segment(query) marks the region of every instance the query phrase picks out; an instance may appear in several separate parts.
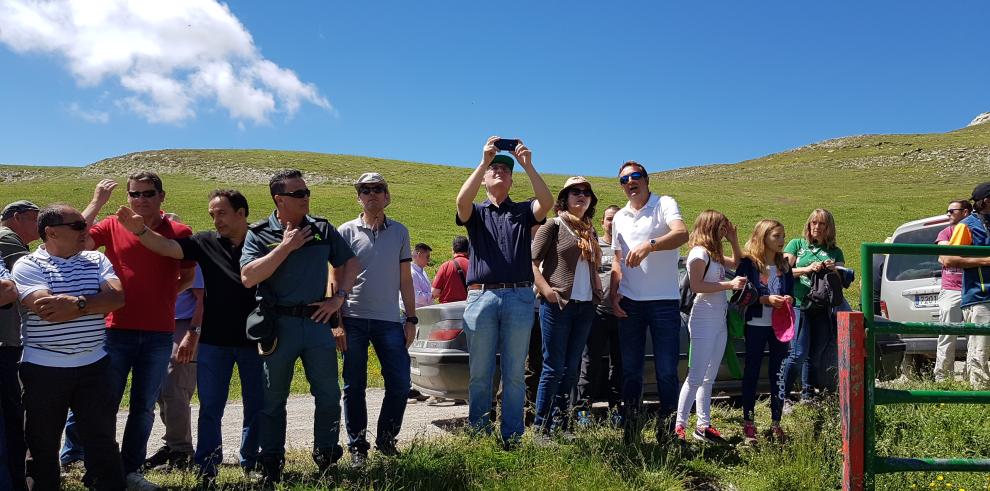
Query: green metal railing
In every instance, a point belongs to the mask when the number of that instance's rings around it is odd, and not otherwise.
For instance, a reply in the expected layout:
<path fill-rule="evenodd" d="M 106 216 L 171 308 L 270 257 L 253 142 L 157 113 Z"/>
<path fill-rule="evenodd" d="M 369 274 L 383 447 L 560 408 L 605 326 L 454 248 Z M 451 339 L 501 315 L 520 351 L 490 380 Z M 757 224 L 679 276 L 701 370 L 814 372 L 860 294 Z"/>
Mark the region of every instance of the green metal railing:
<path fill-rule="evenodd" d="M 947 471 L 990 472 L 990 459 L 880 457 L 875 454 L 875 406 L 886 404 L 948 403 L 953 404 L 990 404 L 990 391 L 890 390 L 875 387 L 875 337 L 876 333 L 975 335 L 990 335 L 990 324 L 906 322 L 898 322 L 875 319 L 873 298 L 873 254 L 933 255 L 975 257 L 990 257 L 990 247 L 958 246 L 941 246 L 930 244 L 887 244 L 865 243 L 861 245 L 862 263 L 862 308 L 866 333 L 864 378 L 865 386 L 864 476 L 866 489 L 873 489 L 875 474 L 916 471 Z"/>

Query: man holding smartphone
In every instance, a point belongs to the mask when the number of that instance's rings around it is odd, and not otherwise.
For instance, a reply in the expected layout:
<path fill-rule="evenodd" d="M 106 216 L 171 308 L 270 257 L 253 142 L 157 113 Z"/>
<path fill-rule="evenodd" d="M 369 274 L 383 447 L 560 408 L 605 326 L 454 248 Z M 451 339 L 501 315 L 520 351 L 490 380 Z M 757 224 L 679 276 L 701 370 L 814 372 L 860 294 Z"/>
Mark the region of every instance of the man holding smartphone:
<path fill-rule="evenodd" d="M 456 224 L 466 227 L 470 245 L 470 265 L 467 272 L 468 294 L 464 317 L 464 325 L 469 347 L 469 423 L 476 430 L 490 432 L 495 354 L 500 353 L 503 393 L 501 434 L 505 448 L 512 447 L 524 431 L 523 409 L 526 389 L 524 381 L 525 363 L 533 320 L 535 299 L 531 255 L 532 227 L 544 221 L 554 202 L 553 196 L 532 163 L 530 150 L 520 141 L 505 140 L 493 135 L 484 146 L 482 160 L 462 186 L 457 197 Z M 535 200 L 516 203 L 509 198 L 515 161 L 507 155 L 497 155 L 500 148 L 511 151 L 532 182 Z M 472 203 L 483 183 L 488 198 L 480 204 Z"/>

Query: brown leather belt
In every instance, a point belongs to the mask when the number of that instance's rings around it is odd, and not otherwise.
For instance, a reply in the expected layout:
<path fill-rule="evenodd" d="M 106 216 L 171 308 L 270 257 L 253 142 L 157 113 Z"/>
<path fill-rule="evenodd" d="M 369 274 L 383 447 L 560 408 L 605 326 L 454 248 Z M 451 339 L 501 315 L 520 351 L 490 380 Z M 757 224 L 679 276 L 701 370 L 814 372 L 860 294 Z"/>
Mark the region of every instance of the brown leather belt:
<path fill-rule="evenodd" d="M 526 281 L 527 282 L 507 283 L 498 283 L 476 284 L 472 284 L 468 286 L 468 290 L 492 290 L 496 289 L 519 288 L 530 288 L 534 283 Z"/>

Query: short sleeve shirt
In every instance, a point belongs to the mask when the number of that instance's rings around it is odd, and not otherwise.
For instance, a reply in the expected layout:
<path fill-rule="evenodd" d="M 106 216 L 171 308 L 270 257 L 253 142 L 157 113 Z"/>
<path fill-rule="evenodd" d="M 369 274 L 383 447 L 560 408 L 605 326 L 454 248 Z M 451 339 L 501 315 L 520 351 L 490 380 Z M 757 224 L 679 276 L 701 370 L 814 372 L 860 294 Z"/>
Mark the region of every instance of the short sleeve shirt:
<path fill-rule="evenodd" d="M 198 264 L 195 268 L 195 275 L 192 285 L 187 289 L 179 293 L 176 300 L 175 319 L 180 320 L 186 320 L 191 319 L 194 315 L 197 302 L 196 298 L 193 292 L 194 289 L 204 289 L 203 275 Z"/>
<path fill-rule="evenodd" d="M 962 269 L 942 266 L 941 287 L 944 290 L 960 291 L 962 288 Z M 955 226 L 948 226 L 939 233 L 936 239 L 935 244 L 945 241 L 948 242 L 951 238 Z"/>
<path fill-rule="evenodd" d="M 399 222 L 386 218 L 383 227 L 377 231 L 367 228 L 361 217 L 354 220 L 342 224 L 339 229 L 340 234 L 360 261 L 362 269 L 357 276 L 353 289 L 342 309 L 342 316 L 395 322 L 400 319 L 399 305 L 395 300 L 400 289 L 400 264 L 406 262 L 411 262 L 409 230 Z"/>
<path fill-rule="evenodd" d="M 963 281 L 961 305 L 965 307 L 976 304 L 990 302 L 990 267 L 967 268 L 963 269 Z M 955 226 L 953 233 L 949 241 L 949 245 L 978 246 L 990 246 L 990 232 L 978 213 L 972 213 Z"/>
<path fill-rule="evenodd" d="M 41 319 L 35 312 L 26 311 L 22 361 L 49 367 L 79 367 L 94 363 L 107 355 L 105 348 L 106 330 L 102 314 L 84 315 L 66 322 L 51 322 Z M 99 293 L 104 282 L 117 278 L 110 262 L 102 253 L 95 251 L 83 251 L 69 258 L 51 257 L 43 247 L 18 261 L 13 270 L 13 277 L 18 289 L 18 299 L 22 300 L 35 291 L 47 290 L 51 295 L 91 296 Z"/>
<path fill-rule="evenodd" d="M 796 257 L 796 262 L 795 267 L 802 268 L 816 262 L 826 261 L 830 259 L 837 263 L 845 263 L 843 251 L 839 247 L 825 248 L 809 243 L 806 239 L 800 238 L 796 238 L 791 240 L 784 249 L 784 253 L 790 254 Z M 802 305 L 807 294 L 810 290 L 811 286 L 811 280 L 810 275 L 802 275 L 794 287 L 794 297 L 797 305 Z"/>
<path fill-rule="evenodd" d="M 242 244 L 237 245 L 215 232 L 200 232 L 188 238 L 181 238 L 176 241 L 181 248 L 185 259 L 196 261 L 202 273 L 205 290 L 203 322 L 200 338 L 200 343 L 217 346 L 232 347 L 247 346 L 255 344 L 246 338 L 246 321 L 248 316 L 257 305 L 256 288 L 244 287 L 240 275 L 240 260 L 242 256 Z"/>
<path fill-rule="evenodd" d="M 678 205 L 674 199 L 668 196 L 651 195 L 644 207 L 639 210 L 633 210 L 629 204 L 616 213 L 613 219 L 613 236 L 612 247 L 616 254 L 625 255 L 632 249 L 643 243 L 671 232 L 670 223 L 682 220 Z M 635 268 L 629 268 L 623 260 L 621 264 L 621 277 L 618 292 L 625 297 L 637 301 L 660 300 L 676 300 L 680 298 L 677 265 L 679 257 L 679 250 L 669 250 L 652 252 Z"/>
<path fill-rule="evenodd" d="M 340 267 L 355 255 L 333 225 L 323 218 L 307 216 L 299 227 L 311 226 L 312 238 L 301 247 L 291 252 L 270 277 L 258 285 L 258 297 L 267 304 L 285 306 L 301 306 L 322 300 L 326 297 L 329 274 L 328 263 L 334 267 Z M 242 268 L 249 263 L 266 255 L 281 243 L 284 230 L 274 211 L 267 220 L 252 224 L 245 239 L 240 262 Z"/>
<path fill-rule="evenodd" d="M 176 290 L 180 269 L 193 268 L 195 264 L 190 261 L 181 261 L 158 255 L 142 245 L 138 237 L 119 224 L 115 216 L 110 216 L 93 226 L 89 232 L 97 247 L 105 246 L 105 254 L 112 263 L 126 293 L 127 300 L 125 306 L 107 315 L 106 320 L 107 328 L 162 332 L 174 332 Z M 173 239 L 190 236 L 192 232 L 189 227 L 163 217 L 154 231 L 166 238 Z"/>
<path fill-rule="evenodd" d="M 470 265 L 467 255 L 459 253 L 454 255 L 452 260 L 444 262 L 438 270 L 433 282 L 433 287 L 440 290 L 438 301 L 440 303 L 446 303 L 466 300 L 467 296 L 467 291 L 463 281 L 467 276 Z M 464 272 L 464 278 L 460 275 L 455 265 L 455 260 Z"/>
<path fill-rule="evenodd" d="M 696 246 L 691 248 L 686 260 L 686 264 L 689 272 L 693 262 L 701 261 L 703 271 L 707 268 L 703 281 L 711 283 L 725 280 L 726 274 L 723 264 L 712 259 L 706 249 L 700 246 Z M 703 306 L 707 311 L 723 315 L 727 307 L 727 297 L 725 291 L 719 291 L 708 293 L 698 293 L 695 297 L 692 315 L 696 315 Z"/>
<path fill-rule="evenodd" d="M 20 346 L 21 326 L 22 322 L 19 305 L 14 305 L 8 308 L 0 309 L 0 346 L 9 347 Z M 0 255 L 7 270 L 11 271 L 16 261 L 30 253 L 29 249 L 15 232 L 7 227 L 0 227 Z"/>
<path fill-rule="evenodd" d="M 468 284 L 533 282 L 531 247 L 532 239 L 532 227 L 538 224 L 532 208 L 532 201 L 514 202 L 507 197 L 498 207 L 489 200 L 479 204 L 475 203 L 470 217 L 464 222 L 455 216 L 456 225 L 465 226 L 470 243 L 470 263 L 467 279 Z"/>

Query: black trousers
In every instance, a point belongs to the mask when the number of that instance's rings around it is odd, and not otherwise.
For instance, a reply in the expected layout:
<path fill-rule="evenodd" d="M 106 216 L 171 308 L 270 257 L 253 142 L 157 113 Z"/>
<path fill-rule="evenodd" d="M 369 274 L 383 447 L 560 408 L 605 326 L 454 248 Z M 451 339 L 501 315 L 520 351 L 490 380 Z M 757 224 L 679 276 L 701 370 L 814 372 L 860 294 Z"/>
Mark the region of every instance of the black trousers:
<path fill-rule="evenodd" d="M 6 448 L 8 460 L 8 467 L 14 491 L 26 489 L 24 480 L 26 449 L 24 434 L 24 427 L 23 406 L 21 402 L 21 387 L 18 375 L 18 366 L 22 351 L 21 347 L 2 346 L 0 350 L 0 409 L 3 415 Z"/>
<path fill-rule="evenodd" d="M 594 400 L 605 399 L 611 408 L 618 408 L 621 402 L 622 375 L 621 354 L 619 342 L 618 320 L 614 315 L 596 312 L 595 317 L 585 350 L 583 354 L 579 377 L 574 396 L 573 406 L 578 409 L 590 410 Z"/>
<path fill-rule="evenodd" d="M 125 488 L 123 470 L 118 443 L 115 439 L 117 409 L 113 392 L 109 355 L 91 365 L 69 368 L 48 367 L 29 363 L 21 363 L 19 371 L 23 390 L 23 401 L 25 412 L 25 431 L 28 453 L 26 464 L 26 475 L 33 483 L 32 490 L 57 490 L 60 486 L 60 472 L 59 453 L 61 434 L 70 407 L 76 416 L 78 432 L 86 452 L 87 475 L 92 478 L 92 485 L 95 489 L 120 490 Z"/>

